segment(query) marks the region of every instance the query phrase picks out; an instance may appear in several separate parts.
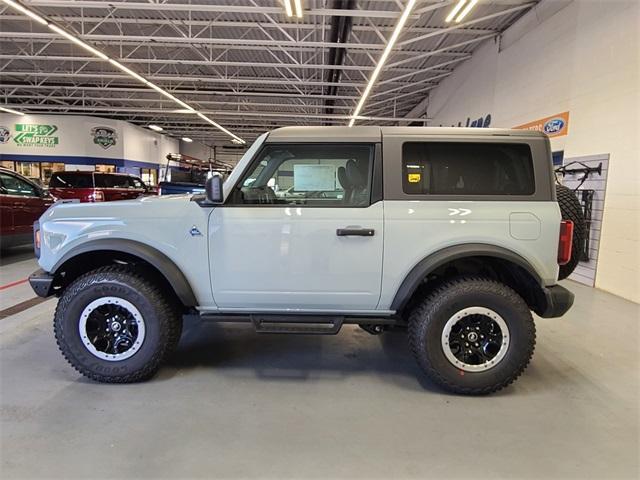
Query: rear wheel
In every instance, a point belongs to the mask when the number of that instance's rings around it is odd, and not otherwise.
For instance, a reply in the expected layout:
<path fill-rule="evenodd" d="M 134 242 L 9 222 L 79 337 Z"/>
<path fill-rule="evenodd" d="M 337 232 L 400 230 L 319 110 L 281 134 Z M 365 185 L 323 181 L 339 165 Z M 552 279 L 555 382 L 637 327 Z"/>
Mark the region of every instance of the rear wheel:
<path fill-rule="evenodd" d="M 55 334 L 60 350 L 73 367 L 84 375 L 99 382 L 124 383 L 140 381 L 151 377 L 158 369 L 165 356 L 174 348 L 179 338 L 181 319 L 179 311 L 153 283 L 124 267 L 105 267 L 83 275 L 66 288 L 58 303 L 54 319 Z"/>
<path fill-rule="evenodd" d="M 586 230 L 586 224 L 581 204 L 573 191 L 562 185 L 556 185 L 556 194 L 558 203 L 560 207 L 562 219 L 572 221 L 574 225 L 571 257 L 568 263 L 559 266 L 559 280 L 565 279 L 574 271 L 578 264 L 582 254 L 587 233 Z"/>
<path fill-rule="evenodd" d="M 535 327 L 529 308 L 521 297 L 508 287 L 492 280 L 477 278 L 463 278 L 445 283 L 415 306 L 409 317 L 409 338 L 412 351 L 422 369 L 430 379 L 443 388 L 454 393 L 475 395 L 495 392 L 512 383 L 524 370 L 532 357 L 535 345 Z"/>

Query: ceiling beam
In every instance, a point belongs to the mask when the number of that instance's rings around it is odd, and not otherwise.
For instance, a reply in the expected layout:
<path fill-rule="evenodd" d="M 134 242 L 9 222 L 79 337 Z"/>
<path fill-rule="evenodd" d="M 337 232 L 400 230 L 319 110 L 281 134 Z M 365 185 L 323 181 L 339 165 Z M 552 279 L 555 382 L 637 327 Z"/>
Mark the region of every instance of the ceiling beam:
<path fill-rule="evenodd" d="M 240 97 L 270 97 L 291 98 L 291 99 L 303 97 L 309 99 L 317 99 L 328 98 L 324 95 L 313 91 L 303 95 L 289 91 L 243 91 L 221 90 L 211 90 L 204 88 L 196 90 L 183 88 L 177 88 L 170 91 L 175 94 L 202 95 L 210 96 L 215 95 L 226 97 L 242 96 Z M 0 89 L 5 88 L 11 90 L 15 89 L 36 90 L 78 90 L 95 91 L 132 92 L 138 94 L 144 94 L 149 92 L 137 86 L 110 85 L 108 89 L 103 86 L 85 85 L 44 84 L 44 83 L 33 84 L 25 83 L 4 83 L 0 84 Z M 360 97 L 356 95 L 340 95 L 335 98 L 347 100 L 356 100 Z M 68 77 L 73 80 L 73 76 Z"/>
<path fill-rule="evenodd" d="M 384 44 L 378 43 L 345 43 L 321 41 L 275 40 L 238 38 L 192 37 L 171 37 L 158 35 L 154 39 L 153 44 L 165 44 L 180 45 L 184 44 L 217 45 L 263 46 L 299 47 L 325 48 L 334 47 L 342 47 L 351 49 L 370 50 L 383 50 Z M 89 34 L 85 35 L 77 34 L 82 40 L 95 43 L 112 42 L 119 44 L 124 41 L 139 44 L 149 43 L 149 37 L 142 35 Z M 19 38 L 40 39 L 46 40 L 60 38 L 55 33 L 45 32 L 5 32 L 2 34 L 9 38 L 15 39 Z"/>
<path fill-rule="evenodd" d="M 285 86 L 295 85 L 299 85 L 311 87 L 321 87 L 333 84 L 331 82 L 293 79 L 289 78 L 285 79 L 277 77 L 238 77 L 218 78 L 204 75 L 200 76 L 189 76 L 181 74 L 173 75 L 152 75 L 146 74 L 145 77 L 151 81 L 159 83 L 166 82 L 175 82 L 218 83 L 229 84 L 262 85 L 269 84 Z M 2 72 L 3 76 L 45 78 L 55 78 L 92 79 L 128 79 L 129 77 L 120 74 L 100 71 L 84 71 L 80 73 L 75 71 L 63 72 L 50 72 L 15 70 Z M 366 85 L 362 82 L 353 82 L 341 81 L 340 87 L 362 88 Z M 392 83 L 407 86 L 411 85 L 415 82 L 402 82 L 394 80 Z M 162 87 L 171 90 L 169 86 L 163 83 Z"/>
<path fill-rule="evenodd" d="M 213 64 L 217 67 L 262 68 L 283 68 L 317 70 L 327 70 L 338 69 L 348 71 L 369 71 L 374 69 L 375 65 L 360 65 L 356 64 L 342 65 L 335 65 L 308 63 L 309 64 L 297 63 L 259 62 L 249 62 L 217 60 L 213 62 L 206 60 L 184 59 L 172 60 L 157 58 L 146 58 L 130 57 L 125 59 L 121 59 L 120 62 L 126 64 L 149 64 L 194 65 L 208 66 Z M 41 61 L 68 62 L 81 62 L 104 63 L 101 59 L 95 57 L 68 55 L 46 55 L 0 54 L 0 60 L 18 60 Z M 409 68 L 396 68 L 385 71 L 392 71 L 410 73 L 415 71 L 415 69 Z M 458 57 L 450 62 L 453 62 L 466 57 Z"/>
<path fill-rule="evenodd" d="M 270 22 L 239 21 L 225 20 L 219 21 L 184 19 L 173 19 L 159 18 L 150 16 L 139 18 L 109 17 L 97 16 L 93 17 L 61 14 L 55 17 L 60 20 L 69 23 L 91 24 L 96 23 L 111 25 L 162 25 L 171 26 L 177 22 L 182 26 L 190 27 L 197 26 L 203 26 L 216 29 L 221 28 L 257 28 L 295 30 L 316 30 L 319 26 L 315 23 L 304 23 L 278 22 L 274 24 Z M 495 30 L 483 28 L 461 28 L 446 33 L 454 35 L 475 35 L 491 33 L 499 33 Z M 353 25 L 352 30 L 359 32 L 393 32 L 393 26 Z M 443 30 L 448 27 L 427 26 L 429 27 L 410 27 L 406 29 L 407 35 L 424 34 Z M 29 17 L 18 15 L 6 14 L 0 16 L 0 22 L 6 20 L 32 22 Z"/>
<path fill-rule="evenodd" d="M 169 109 L 158 109 L 146 108 L 142 111 L 137 107 L 95 106 L 69 105 L 46 105 L 16 104 L 11 103 L 2 105 L 8 108 L 20 109 L 23 112 L 28 113 L 32 110 L 41 111 L 55 111 L 66 110 L 100 112 L 112 113 L 118 112 L 135 114 L 141 116 L 147 116 L 156 114 L 169 115 L 167 114 L 179 115 Z M 271 112 L 261 111 L 261 112 L 238 110 L 201 110 L 202 113 L 218 117 L 223 116 L 246 118 L 254 117 L 261 118 L 290 118 L 313 119 L 319 120 L 328 119 L 339 120 L 343 121 L 351 118 L 351 115 L 329 114 L 315 114 L 284 112 Z M 360 115 L 357 120 L 386 121 L 390 121 L 413 120 L 403 117 L 385 117 L 381 116 L 371 117 L 364 115 Z M 188 114 L 182 114 L 184 117 Z"/>
<path fill-rule="evenodd" d="M 79 0 L 75 0 L 72 4 L 74 8 L 108 10 L 113 8 L 119 9 L 143 11 L 196 12 L 205 12 L 255 14 L 274 14 L 285 18 L 283 7 L 252 6 L 241 6 L 230 4 L 216 4 L 212 3 L 194 4 L 172 3 L 168 2 L 162 3 L 152 3 L 117 1 Z M 304 16 L 344 16 L 395 19 L 400 16 L 401 12 L 389 10 L 348 10 L 321 8 L 304 9 Z M 28 6 L 43 7 L 67 8 L 71 6 L 69 0 L 31 0 Z M 417 14 L 412 18 L 418 18 Z"/>

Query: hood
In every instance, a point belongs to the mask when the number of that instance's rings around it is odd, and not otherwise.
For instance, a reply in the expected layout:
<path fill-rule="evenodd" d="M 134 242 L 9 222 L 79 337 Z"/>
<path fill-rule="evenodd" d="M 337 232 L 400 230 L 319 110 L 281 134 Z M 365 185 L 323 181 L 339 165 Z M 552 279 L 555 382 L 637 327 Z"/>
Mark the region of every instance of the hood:
<path fill-rule="evenodd" d="M 41 217 L 41 221 L 60 219 L 86 219 L 109 218 L 160 217 L 168 217 L 174 215 L 179 215 L 181 211 L 194 205 L 199 208 L 195 202 L 191 202 L 192 194 L 184 194 L 180 195 L 154 196 L 141 197 L 137 199 L 106 202 L 84 203 L 74 203 L 58 202 L 51 206 Z"/>

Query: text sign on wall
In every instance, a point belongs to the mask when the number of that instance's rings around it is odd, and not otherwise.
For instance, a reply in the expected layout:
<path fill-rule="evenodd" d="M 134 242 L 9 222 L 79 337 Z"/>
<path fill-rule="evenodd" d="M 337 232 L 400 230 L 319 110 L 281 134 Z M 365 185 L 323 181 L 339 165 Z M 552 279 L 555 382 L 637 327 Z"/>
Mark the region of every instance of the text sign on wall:
<path fill-rule="evenodd" d="M 54 134 L 58 129 L 56 125 L 38 124 L 15 124 L 16 135 L 14 137 L 14 142 L 19 146 L 53 147 L 58 144 L 59 140 Z"/>
<path fill-rule="evenodd" d="M 546 134 L 550 137 L 562 136 L 568 134 L 569 120 L 569 111 L 547 117 L 514 127 L 514 129 L 532 130 L 542 132 Z"/>

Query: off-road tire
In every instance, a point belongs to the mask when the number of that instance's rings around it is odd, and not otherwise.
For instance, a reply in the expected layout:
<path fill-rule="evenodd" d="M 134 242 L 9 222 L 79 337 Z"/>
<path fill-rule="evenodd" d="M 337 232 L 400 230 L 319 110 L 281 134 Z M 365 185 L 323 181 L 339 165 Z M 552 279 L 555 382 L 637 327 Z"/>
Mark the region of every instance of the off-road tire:
<path fill-rule="evenodd" d="M 170 303 L 171 307 L 171 316 L 174 320 L 170 322 L 169 343 L 165 357 L 174 352 L 177 348 L 182 334 L 183 324 L 183 311 L 181 303 L 175 298 L 174 301 Z"/>
<path fill-rule="evenodd" d="M 519 377 L 528 365 L 535 348 L 535 325 L 528 306 L 517 293 L 505 285 L 489 279 L 468 277 L 449 281 L 439 286 L 413 308 L 409 315 L 409 341 L 412 352 L 427 377 L 443 389 L 457 394 L 478 395 L 493 393 L 509 385 Z M 504 357 L 494 366 L 485 371 L 477 372 L 465 371 L 457 367 L 446 358 L 441 341 L 442 334 L 447 321 L 456 313 L 463 309 L 475 306 L 489 308 L 501 316 L 509 328 L 510 343 Z"/>
<path fill-rule="evenodd" d="M 58 346 L 66 359 L 78 372 L 95 381 L 106 383 L 131 383 L 148 379 L 156 373 L 165 357 L 178 342 L 181 328 L 181 317 L 176 307 L 156 285 L 126 267 L 118 266 L 109 266 L 97 269 L 83 275 L 70 284 L 63 293 L 57 305 L 54 317 L 54 331 Z M 143 317 L 146 333 L 142 345 L 131 357 L 118 361 L 110 361 L 99 358 L 90 352 L 83 343 L 78 328 L 81 312 L 91 302 L 104 296 L 112 296 L 124 299 L 134 305 Z"/>
<path fill-rule="evenodd" d="M 560 207 L 562 219 L 572 221 L 574 226 L 571 257 L 568 263 L 559 267 L 559 274 L 558 279 L 561 280 L 566 278 L 574 271 L 578 264 L 582 255 L 587 234 L 586 229 L 586 224 L 581 204 L 573 191 L 562 185 L 556 185 L 556 195 L 558 203 Z"/>

